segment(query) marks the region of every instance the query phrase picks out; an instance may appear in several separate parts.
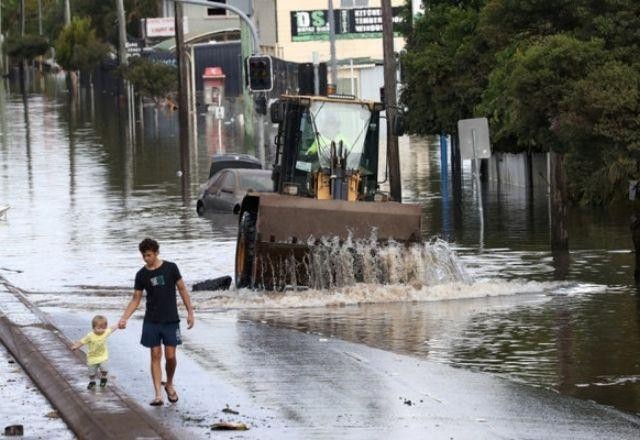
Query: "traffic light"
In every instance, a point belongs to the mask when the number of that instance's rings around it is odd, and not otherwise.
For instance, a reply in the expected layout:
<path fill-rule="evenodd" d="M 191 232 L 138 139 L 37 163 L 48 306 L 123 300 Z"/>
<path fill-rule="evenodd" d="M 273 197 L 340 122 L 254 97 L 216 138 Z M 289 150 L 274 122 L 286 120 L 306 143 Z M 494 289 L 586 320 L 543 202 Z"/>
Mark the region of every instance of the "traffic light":
<path fill-rule="evenodd" d="M 273 87 L 272 60 L 270 56 L 266 55 L 252 55 L 247 58 L 248 84 L 250 91 L 270 91 Z"/>

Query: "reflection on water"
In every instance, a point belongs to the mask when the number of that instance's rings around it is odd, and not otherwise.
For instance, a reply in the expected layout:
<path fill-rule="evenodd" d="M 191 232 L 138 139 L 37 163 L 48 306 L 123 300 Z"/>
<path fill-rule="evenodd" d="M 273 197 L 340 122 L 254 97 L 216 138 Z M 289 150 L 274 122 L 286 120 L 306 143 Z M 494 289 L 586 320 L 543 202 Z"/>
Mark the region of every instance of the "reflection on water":
<path fill-rule="evenodd" d="M 432 140 L 403 138 L 400 143 L 404 198 L 422 204 L 424 237 L 440 236 L 450 242 L 473 282 L 418 286 L 357 284 L 343 289 L 261 294 L 244 290 L 215 294 L 196 292 L 194 300 L 200 309 L 239 308 L 243 318 L 360 342 L 386 349 L 492 373 L 636 412 L 640 411 L 640 334 L 638 296 L 632 288 L 633 271 L 626 211 L 596 212 L 589 210 L 571 210 L 569 227 L 571 252 L 567 255 L 551 255 L 548 244 L 548 205 L 545 188 L 528 189 L 488 182 L 483 190 L 485 236 L 480 250 L 479 220 L 469 170 L 464 164 L 461 186 L 450 178 L 443 189 L 438 145 Z M 6 219 L 0 221 L 0 272 L 15 284 L 38 293 L 31 296 L 40 303 L 77 308 L 120 307 L 141 263 L 136 244 L 147 235 L 160 240 L 162 256 L 178 263 L 188 283 L 233 273 L 236 219 L 232 214 L 199 219 L 194 204 L 199 185 L 207 179 L 210 155 L 221 151 L 257 153 L 244 148 L 241 121 L 228 113 L 222 121 L 203 111 L 198 118 L 199 134 L 197 147 L 192 150 L 190 181 L 177 176 L 180 162 L 176 112 L 147 106 L 136 118 L 135 137 L 130 135 L 124 108 L 115 97 L 97 90 L 70 101 L 58 77 L 47 77 L 35 82 L 26 100 L 12 88 L 0 91 L 0 204 L 12 205 Z M 117 286 L 113 295 L 81 289 L 77 286 Z M 459 203 L 451 197 L 461 192 Z"/>
<path fill-rule="evenodd" d="M 30 290 L 64 291 L 68 285 L 130 285 L 134 270 L 141 263 L 136 244 L 147 235 L 158 238 L 166 258 L 179 262 L 193 282 L 230 273 L 227 255 L 235 239 L 235 227 L 229 219 L 204 221 L 198 218 L 191 201 L 186 204 L 181 190 L 182 182 L 177 175 L 179 160 L 176 114 L 165 109 L 146 108 L 144 123 L 138 122 L 137 143 L 128 138 L 124 109 L 114 97 L 95 93 L 96 103 L 88 99 L 72 101 L 61 91 L 61 78 L 48 84 L 43 93 L 29 94 L 24 101 L 22 95 L 10 92 L 4 95 L 3 122 L 8 128 L 2 131 L 0 202 L 11 205 L 11 213 L 0 227 L 0 240 L 3 249 L 2 266 L 24 272 L 14 280 L 18 284 Z M 195 195 L 199 183 L 205 180 L 209 166 L 209 152 L 204 148 L 195 152 L 193 179 L 189 183 L 190 193 Z"/>

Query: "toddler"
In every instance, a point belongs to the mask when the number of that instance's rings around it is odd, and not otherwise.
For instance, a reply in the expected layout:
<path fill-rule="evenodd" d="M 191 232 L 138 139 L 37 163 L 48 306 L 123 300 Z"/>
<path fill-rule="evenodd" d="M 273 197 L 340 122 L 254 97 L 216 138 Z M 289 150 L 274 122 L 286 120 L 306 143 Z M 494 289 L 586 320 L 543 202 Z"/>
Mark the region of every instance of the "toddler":
<path fill-rule="evenodd" d="M 107 339 L 113 331 L 118 329 L 118 324 L 108 327 L 107 318 L 101 315 L 96 315 L 92 320 L 92 331 L 71 346 L 72 350 L 76 350 L 84 345 L 87 345 L 87 364 L 89 371 L 89 376 L 90 380 L 87 388 L 92 391 L 96 386 L 96 377 L 100 372 L 100 387 L 103 388 L 107 385 L 107 377 L 108 371 L 107 364 L 108 358 Z"/>

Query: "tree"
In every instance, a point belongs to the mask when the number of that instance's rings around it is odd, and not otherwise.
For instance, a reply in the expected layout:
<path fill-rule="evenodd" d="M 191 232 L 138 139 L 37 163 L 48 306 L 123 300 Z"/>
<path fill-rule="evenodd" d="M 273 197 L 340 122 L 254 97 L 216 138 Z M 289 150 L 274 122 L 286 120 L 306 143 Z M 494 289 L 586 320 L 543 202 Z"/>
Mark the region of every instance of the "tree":
<path fill-rule="evenodd" d="M 575 202 L 582 204 L 604 204 L 625 199 L 627 195 L 628 180 L 640 178 L 640 85 L 640 69 L 616 60 L 609 60 L 593 69 L 583 78 L 575 83 L 572 91 L 567 96 L 564 103 L 564 112 L 559 121 L 559 129 L 562 136 L 572 140 L 574 147 L 568 155 L 568 175 L 572 177 L 569 183 L 570 194 Z"/>
<path fill-rule="evenodd" d="M 153 99 L 157 103 L 171 93 L 177 91 L 178 80 L 176 67 L 162 63 L 154 62 L 146 58 L 140 57 L 136 57 L 131 59 L 128 65 L 118 67 L 118 73 L 127 80 L 131 82 L 136 90 L 143 96 Z"/>
<path fill-rule="evenodd" d="M 22 37 L 12 36 L 8 39 L 6 49 L 9 56 L 17 58 L 23 58 L 27 60 L 31 60 L 38 56 L 45 54 L 50 47 L 50 44 L 47 39 L 41 36 L 27 34 Z"/>
<path fill-rule="evenodd" d="M 638 144 L 638 124 L 640 63 L 637 58 L 637 50 L 640 45 L 640 3 L 635 0 L 557 0 L 550 8 L 547 0 L 482 0 L 470 1 L 425 1 L 426 13 L 417 19 L 408 33 L 404 69 L 406 84 L 403 100 L 409 110 L 409 131 L 422 134 L 453 132 L 457 119 L 478 116 L 489 116 L 493 147 L 506 152 L 533 151 L 551 151 L 565 155 L 571 199 L 580 203 L 608 203 L 625 194 L 628 179 L 640 179 L 640 148 Z"/>
<path fill-rule="evenodd" d="M 94 25 L 98 38 L 116 45 L 118 41 L 117 21 L 117 14 L 116 9 L 112 1 L 80 0 L 75 0 L 73 12 L 78 15 L 89 17 Z M 124 5 L 126 13 L 127 31 L 128 35 L 140 36 L 140 31 L 139 20 L 142 18 L 158 16 L 159 9 L 157 0 L 125 0 Z"/>
<path fill-rule="evenodd" d="M 90 72 L 102 61 L 108 52 L 108 46 L 97 38 L 95 32 L 91 27 L 90 19 L 86 18 L 74 18 L 71 23 L 62 30 L 57 39 L 55 44 L 57 60 L 60 65 L 67 71 L 73 71 Z"/>
<path fill-rule="evenodd" d="M 520 147 L 530 147 L 538 151 L 547 151 L 552 150 L 563 153 L 570 149 L 571 139 L 561 135 L 561 121 L 565 115 L 566 100 L 573 94 L 576 83 L 586 77 L 591 69 L 595 69 L 608 58 L 601 39 L 585 42 L 563 34 L 545 37 L 507 52 L 492 72 L 483 101 L 478 107 L 480 111 L 492 115 L 493 127 L 497 134 L 495 141 L 499 143 L 503 138 L 516 139 Z"/>
<path fill-rule="evenodd" d="M 402 102 L 410 108 L 407 119 L 409 130 L 414 133 L 427 134 L 445 132 L 454 133 L 458 119 L 472 117 L 474 108 L 484 89 L 490 65 L 485 42 L 475 31 L 479 17 L 476 2 L 449 2 L 430 2 L 431 6 L 422 17 L 418 18 L 411 33 L 407 37 L 406 53 L 402 58 L 405 77 L 405 88 L 402 94 Z"/>

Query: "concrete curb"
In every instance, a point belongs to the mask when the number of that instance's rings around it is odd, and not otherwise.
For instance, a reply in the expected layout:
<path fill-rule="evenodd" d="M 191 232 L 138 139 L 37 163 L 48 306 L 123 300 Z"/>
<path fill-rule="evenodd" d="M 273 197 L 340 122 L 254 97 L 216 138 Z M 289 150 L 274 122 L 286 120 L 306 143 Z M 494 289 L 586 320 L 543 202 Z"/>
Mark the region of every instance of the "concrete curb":
<path fill-rule="evenodd" d="M 0 275 L 0 301 L 3 306 L 0 312 L 0 340 L 19 363 L 45 396 L 58 411 L 71 430 L 81 439 L 179 439 L 177 435 L 165 428 L 124 392 L 112 383 L 98 394 L 87 392 L 86 387 L 86 364 L 70 349 L 69 342 L 45 316 L 40 310 L 27 300 L 21 290 L 13 286 Z"/>

